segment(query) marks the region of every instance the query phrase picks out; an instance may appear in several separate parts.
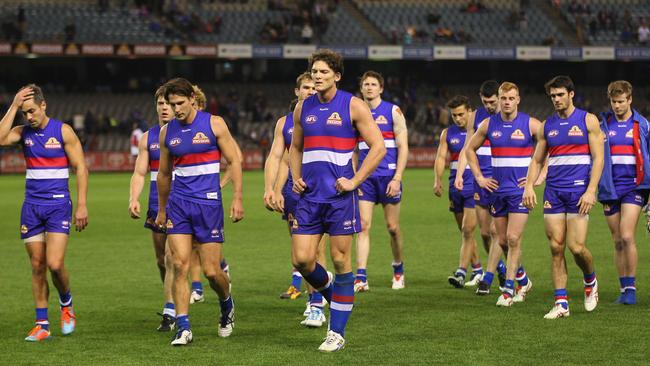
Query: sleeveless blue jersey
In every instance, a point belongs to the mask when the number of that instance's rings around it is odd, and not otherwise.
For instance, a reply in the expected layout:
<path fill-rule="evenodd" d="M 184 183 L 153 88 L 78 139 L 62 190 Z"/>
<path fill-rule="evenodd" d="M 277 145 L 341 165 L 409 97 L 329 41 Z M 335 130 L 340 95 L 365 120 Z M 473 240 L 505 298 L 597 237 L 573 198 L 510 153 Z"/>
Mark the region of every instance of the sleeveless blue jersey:
<path fill-rule="evenodd" d="M 357 142 L 358 134 L 352 124 L 350 113 L 350 103 L 353 95 L 338 89 L 336 94 L 330 102 L 321 104 L 317 94 L 311 96 L 303 102 L 300 120 L 303 131 L 303 141 L 302 177 L 308 187 L 302 197 L 308 201 L 325 203 L 337 201 L 341 196 L 336 191 L 335 183 L 338 178 L 344 177 L 350 179 L 354 176 L 351 157 Z"/>
<path fill-rule="evenodd" d="M 465 142 L 467 135 L 466 129 L 461 128 L 455 124 L 452 124 L 447 130 L 446 140 L 451 157 L 449 181 L 449 186 L 453 187 L 457 172 L 458 166 L 458 159 Z M 467 166 L 463 173 L 463 180 L 464 184 L 463 189 L 472 190 L 474 179 L 469 166 Z"/>
<path fill-rule="evenodd" d="M 292 141 L 293 129 L 294 125 L 293 116 L 293 112 L 290 112 L 286 117 L 282 132 L 284 140 L 285 146 L 286 151 L 288 152 L 290 148 Z M 285 185 L 285 189 L 287 186 L 290 190 L 293 185 L 292 177 L 290 170 Z"/>
<path fill-rule="evenodd" d="M 572 114 L 566 119 L 561 118 L 555 113 L 548 118 L 544 126 L 544 134 L 549 151 L 548 172 L 546 180 L 546 186 L 560 191 L 575 192 L 584 191 L 589 183 L 591 164 L 591 159 L 586 122 L 587 112 L 576 108 Z"/>
<path fill-rule="evenodd" d="M 484 177 L 492 177 L 492 170 L 491 159 L 492 155 L 491 150 L 490 143 L 489 139 L 486 139 L 483 144 L 476 152 L 480 169 Z M 481 107 L 476 110 L 474 122 L 474 132 L 478 129 L 479 124 L 485 119 L 491 116 L 487 110 L 483 107 Z"/>
<path fill-rule="evenodd" d="M 377 108 L 371 110 L 372 115 L 375 122 L 381 131 L 386 149 L 386 154 L 375 170 L 372 172 L 371 176 L 394 176 L 397 163 L 397 148 L 395 138 L 392 112 L 395 105 L 385 101 L 381 101 Z M 360 167 L 367 155 L 369 148 L 366 142 L 360 139 L 358 146 L 359 152 L 359 165 Z"/>
<path fill-rule="evenodd" d="M 147 147 L 149 159 L 150 180 L 149 201 L 149 207 L 157 210 L 158 202 L 157 184 L 156 184 L 159 165 L 160 152 L 159 148 L 159 135 L 161 127 L 160 125 L 156 125 L 149 129 L 147 139 Z"/>
<path fill-rule="evenodd" d="M 533 140 L 530 131 L 530 118 L 526 113 L 519 112 L 513 121 L 504 121 L 500 112 L 490 117 L 488 129 L 488 139 L 490 140 L 492 156 L 491 162 L 492 168 L 492 177 L 498 182 L 499 186 L 495 193 L 498 194 L 523 194 L 523 188 L 518 187 L 519 182 L 526 177 L 528 168 L 533 152 Z"/>
<path fill-rule="evenodd" d="M 210 122 L 211 114 L 198 111 L 192 123 L 186 125 L 175 119 L 168 123 L 165 145 L 169 150 L 173 158 L 173 166 L 174 182 L 172 186 L 170 196 L 178 197 L 201 203 L 213 204 L 221 200 L 219 171 L 221 154 L 217 144 L 216 138 L 212 130 Z"/>
<path fill-rule="evenodd" d="M 30 203 L 48 205 L 54 205 L 66 202 L 70 199 L 68 184 L 69 170 L 69 163 L 64 148 L 64 142 L 62 132 L 63 122 L 50 118 L 44 129 L 37 128 L 35 129 L 28 125 L 23 128 L 21 139 L 24 146 L 23 152 L 26 163 L 26 178 L 25 201 Z"/>
<path fill-rule="evenodd" d="M 632 190 L 636 189 L 637 184 L 636 179 L 636 157 L 634 153 L 633 138 L 634 137 L 633 130 L 634 125 L 632 116 L 626 121 L 619 122 L 613 117 L 608 123 L 608 135 L 612 165 L 612 177 L 617 192 L 623 194 Z"/>

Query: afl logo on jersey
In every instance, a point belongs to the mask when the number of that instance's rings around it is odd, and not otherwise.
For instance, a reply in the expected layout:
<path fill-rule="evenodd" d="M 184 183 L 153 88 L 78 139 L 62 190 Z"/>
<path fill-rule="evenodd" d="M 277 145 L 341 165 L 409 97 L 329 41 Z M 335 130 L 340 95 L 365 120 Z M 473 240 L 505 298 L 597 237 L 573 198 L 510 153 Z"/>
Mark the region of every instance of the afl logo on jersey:
<path fill-rule="evenodd" d="M 616 131 L 612 130 L 611 129 L 608 133 L 609 137 L 613 137 L 617 135 Z"/>
<path fill-rule="evenodd" d="M 379 117 L 375 119 L 376 124 L 388 124 L 388 121 L 385 116 L 381 115 Z"/>
<path fill-rule="evenodd" d="M 633 129 L 631 129 L 626 133 L 625 137 L 628 138 L 633 138 Z"/>
<path fill-rule="evenodd" d="M 491 133 L 491 137 L 496 138 L 500 138 L 502 136 L 502 132 L 497 130 L 498 131 L 494 131 Z"/>
<path fill-rule="evenodd" d="M 342 120 L 338 113 L 337 112 L 333 112 L 328 118 L 326 124 L 328 125 L 332 125 L 341 126 L 342 124 Z"/>
<path fill-rule="evenodd" d="M 555 137 L 559 135 L 559 131 L 557 130 L 552 130 L 548 133 L 548 137 Z"/>
<path fill-rule="evenodd" d="M 54 137 L 50 137 L 45 144 L 45 148 L 52 149 L 62 148 L 61 147 L 61 143 Z"/>
<path fill-rule="evenodd" d="M 159 144 L 157 143 L 152 143 L 149 148 L 151 150 L 158 150 L 159 148 Z"/>
<path fill-rule="evenodd" d="M 25 146 L 29 147 L 34 146 L 34 143 L 32 139 L 30 138 L 26 138 L 24 141 Z"/>
<path fill-rule="evenodd" d="M 579 137 L 584 135 L 582 130 L 577 126 L 573 125 L 571 128 L 568 132 L 568 136 Z"/>
<path fill-rule="evenodd" d="M 456 145 L 460 143 L 460 139 L 458 138 L 453 138 L 451 139 L 450 140 L 450 144 Z"/>
<path fill-rule="evenodd" d="M 210 139 L 202 132 L 197 132 L 193 138 L 192 140 L 192 144 L 208 144 L 210 143 Z"/>
<path fill-rule="evenodd" d="M 180 145 L 182 141 L 181 138 L 177 137 L 173 138 L 172 138 L 169 143 L 170 146 L 173 147 Z"/>
<path fill-rule="evenodd" d="M 313 115 L 309 115 L 305 118 L 305 122 L 308 124 L 312 124 L 316 122 L 317 120 L 317 116 Z"/>
<path fill-rule="evenodd" d="M 525 139 L 525 135 L 523 133 L 520 129 L 516 129 L 511 135 L 511 139 L 519 140 L 523 140 Z"/>

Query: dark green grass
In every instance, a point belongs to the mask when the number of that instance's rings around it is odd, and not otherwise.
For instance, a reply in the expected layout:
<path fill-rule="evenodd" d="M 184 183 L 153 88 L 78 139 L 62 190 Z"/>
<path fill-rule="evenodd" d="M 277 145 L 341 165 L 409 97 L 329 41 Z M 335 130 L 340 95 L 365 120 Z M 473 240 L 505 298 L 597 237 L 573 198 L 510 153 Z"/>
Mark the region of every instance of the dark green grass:
<path fill-rule="evenodd" d="M 29 263 L 18 232 L 24 180 L 21 176 L 0 176 L 0 258 L 1 318 L 0 365 L 21 364 L 271 364 L 366 364 L 370 365 L 425 364 L 649 364 L 650 292 L 648 262 L 648 235 L 638 229 L 639 252 L 638 305 L 626 307 L 613 304 L 619 289 L 613 262 L 613 246 L 599 205 L 592 214 L 588 245 L 593 254 L 600 284 L 600 305 L 594 313 L 587 315 L 582 306 L 581 273 L 568 256 L 571 318 L 548 322 L 541 318 L 553 303 L 550 275 L 550 259 L 539 209 L 531 215 L 524 239 L 524 263 L 535 286 L 525 302 L 507 310 L 495 307 L 497 294 L 479 298 L 470 290 L 453 290 L 445 279 L 457 264 L 459 236 L 445 199 L 432 196 L 432 173 L 428 170 L 409 170 L 405 176 L 402 227 L 405 239 L 406 290 L 395 292 L 390 289 L 391 265 L 390 251 L 380 209 L 376 211 L 372 232 L 373 241 L 368 271 L 371 291 L 356 297 L 355 308 L 346 333 L 347 345 L 343 352 L 326 356 L 315 351 L 326 331 L 301 328 L 304 297 L 296 301 L 280 300 L 277 295 L 288 286 L 290 274 L 290 247 L 286 227 L 279 217 L 262 208 L 262 173 L 245 172 L 245 221 L 235 225 L 227 223 L 225 253 L 231 267 L 238 322 L 231 338 L 217 338 L 218 301 L 208 288 L 206 303 L 191 306 L 190 314 L 195 340 L 190 347 L 174 348 L 168 344 L 171 335 L 155 332 L 162 303 L 161 286 L 155 264 L 149 232 L 142 228 L 142 220 L 132 221 L 127 214 L 129 174 L 92 174 L 90 181 L 90 226 L 85 233 L 72 233 L 66 263 L 70 271 L 75 307 L 79 320 L 76 334 L 65 338 L 60 335 L 56 290 L 51 286 L 50 315 L 54 336 L 51 341 L 33 345 L 22 340 L 34 322 Z"/>

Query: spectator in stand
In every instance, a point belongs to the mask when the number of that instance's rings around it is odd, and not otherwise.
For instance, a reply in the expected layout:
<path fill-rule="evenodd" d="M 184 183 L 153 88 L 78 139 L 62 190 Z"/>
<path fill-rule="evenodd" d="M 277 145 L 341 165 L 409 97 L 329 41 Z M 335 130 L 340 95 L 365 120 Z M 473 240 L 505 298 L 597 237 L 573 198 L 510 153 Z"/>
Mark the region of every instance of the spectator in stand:
<path fill-rule="evenodd" d="M 67 43 L 74 42 L 76 35 L 76 27 L 74 19 L 68 19 L 68 20 L 64 28 L 64 41 Z"/>
<path fill-rule="evenodd" d="M 130 162 L 133 163 L 137 157 L 139 150 L 138 148 L 140 139 L 142 137 L 143 133 L 142 129 L 140 128 L 139 123 L 134 121 L 132 125 L 132 130 L 130 138 Z"/>
<path fill-rule="evenodd" d="M 308 21 L 303 26 L 301 33 L 302 43 L 305 44 L 311 44 L 314 33 L 312 28 Z"/>
<path fill-rule="evenodd" d="M 638 41 L 640 45 L 645 46 L 647 45 L 649 40 L 650 40 L 650 29 L 647 22 L 645 21 L 639 25 L 638 31 L 637 29 L 638 37 Z"/>

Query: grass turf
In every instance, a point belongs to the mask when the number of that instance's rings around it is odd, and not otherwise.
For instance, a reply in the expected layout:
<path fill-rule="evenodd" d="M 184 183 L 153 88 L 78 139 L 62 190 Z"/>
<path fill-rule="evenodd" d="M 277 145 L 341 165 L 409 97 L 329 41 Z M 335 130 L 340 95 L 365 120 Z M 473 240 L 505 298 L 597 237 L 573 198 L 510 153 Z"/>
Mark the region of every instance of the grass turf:
<path fill-rule="evenodd" d="M 600 304 L 595 312 L 587 315 L 582 305 L 582 275 L 568 253 L 571 318 L 552 321 L 541 319 L 554 303 L 550 275 L 550 258 L 539 208 L 531 216 L 524 235 L 523 260 L 534 287 L 524 303 L 509 309 L 496 308 L 496 284 L 488 297 L 477 297 L 471 289 L 454 290 L 445 279 L 457 265 L 459 235 L 445 199 L 432 196 L 432 172 L 428 170 L 408 170 L 405 177 L 401 224 L 405 239 L 405 271 L 407 288 L 398 292 L 390 289 L 391 253 L 380 207 L 375 212 L 368 274 L 371 291 L 356 296 L 355 307 L 346 332 L 347 348 L 336 354 L 319 354 L 316 350 L 326 331 L 300 327 L 305 296 L 294 301 L 278 299 L 290 282 L 290 246 L 285 223 L 262 207 L 262 172 L 245 172 L 245 220 L 237 224 L 226 223 L 225 253 L 231 267 L 237 322 L 231 338 L 217 338 L 218 300 L 205 281 L 207 302 L 189 307 L 195 342 L 190 347 L 174 348 L 169 345 L 171 334 L 155 332 L 163 302 L 149 231 L 142 228 L 143 222 L 129 219 L 127 212 L 129 174 L 91 174 L 89 199 L 90 227 L 83 233 L 72 233 L 65 262 L 70 272 L 78 329 L 72 336 L 61 337 L 56 289 L 50 285 L 50 316 L 53 340 L 34 345 L 23 340 L 33 321 L 34 312 L 30 284 L 29 263 L 19 236 L 19 217 L 25 178 L 16 175 L 0 176 L 0 244 L 2 248 L 0 286 L 3 291 L 0 314 L 3 321 L 0 364 L 183 364 L 323 364 L 327 363 L 385 365 L 408 364 L 551 364 L 648 364 L 650 290 L 647 271 L 648 235 L 639 228 L 637 237 L 639 245 L 638 306 L 614 305 L 619 289 L 613 259 L 613 245 L 599 204 L 592 213 L 588 244 L 594 256 L 600 287 Z M 230 189 L 225 189 L 224 201 L 228 210 Z M 140 203 L 146 206 L 146 190 Z"/>

